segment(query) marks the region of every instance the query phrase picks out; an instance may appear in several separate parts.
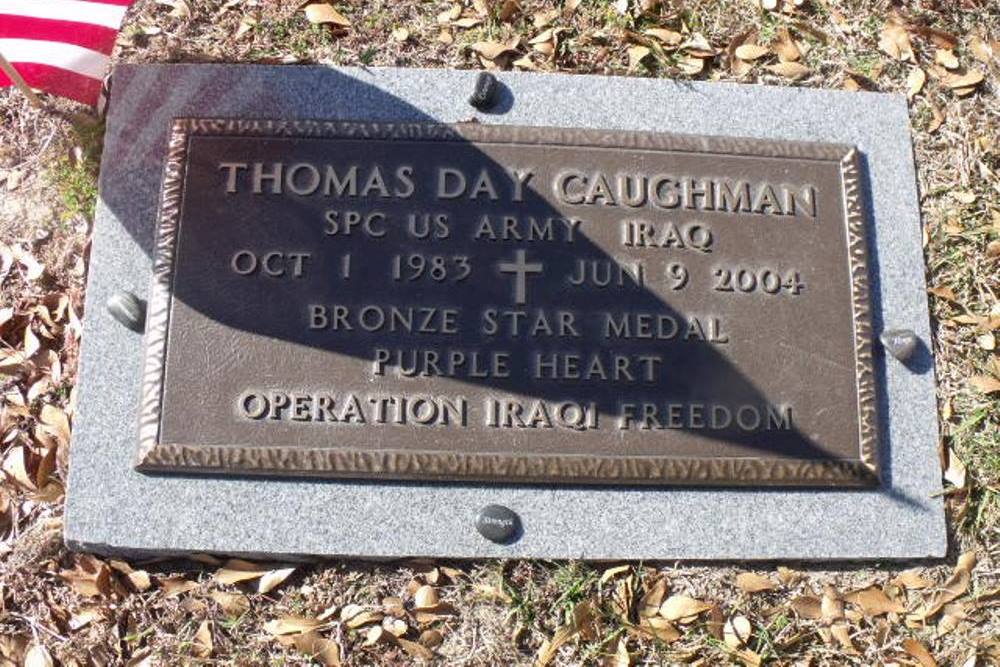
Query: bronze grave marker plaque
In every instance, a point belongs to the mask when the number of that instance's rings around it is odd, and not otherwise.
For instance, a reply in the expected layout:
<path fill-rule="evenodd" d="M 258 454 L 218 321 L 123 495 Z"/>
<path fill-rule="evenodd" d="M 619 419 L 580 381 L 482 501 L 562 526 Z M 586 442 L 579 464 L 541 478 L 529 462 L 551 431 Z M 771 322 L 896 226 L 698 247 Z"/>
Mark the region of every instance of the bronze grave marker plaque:
<path fill-rule="evenodd" d="M 175 121 L 164 181 L 149 314 L 137 467 L 149 471 L 552 483 L 859 486 L 877 483 L 877 439 L 862 195 L 857 157 L 850 146 L 649 133 L 478 125 L 185 119 Z"/>

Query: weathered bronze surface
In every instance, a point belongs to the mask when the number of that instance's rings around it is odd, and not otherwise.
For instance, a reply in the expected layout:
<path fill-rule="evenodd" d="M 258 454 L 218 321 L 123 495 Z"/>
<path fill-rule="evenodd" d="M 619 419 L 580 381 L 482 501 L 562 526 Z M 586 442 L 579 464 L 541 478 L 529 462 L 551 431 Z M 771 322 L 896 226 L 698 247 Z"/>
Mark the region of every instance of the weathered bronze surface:
<path fill-rule="evenodd" d="M 137 464 L 140 470 L 519 482 L 855 486 L 877 484 L 877 439 L 862 195 L 855 150 L 846 146 L 632 132 L 410 123 L 200 120 L 176 120 L 165 178 L 146 338 L 146 367 Z"/>

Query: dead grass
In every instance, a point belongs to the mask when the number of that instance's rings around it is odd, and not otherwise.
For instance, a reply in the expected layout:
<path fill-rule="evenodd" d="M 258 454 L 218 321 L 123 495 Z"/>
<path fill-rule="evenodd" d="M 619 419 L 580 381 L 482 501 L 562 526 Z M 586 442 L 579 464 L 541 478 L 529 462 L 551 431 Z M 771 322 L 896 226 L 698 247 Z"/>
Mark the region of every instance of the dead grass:
<path fill-rule="evenodd" d="M 906 563 L 883 567 L 846 564 L 821 569 L 787 563 L 797 574 L 760 566 L 775 588 L 751 593 L 737 587 L 738 564 L 616 567 L 566 563 L 520 562 L 369 564 L 339 561 L 300 566 L 271 591 L 258 592 L 262 574 L 235 585 L 220 582 L 221 560 L 118 564 L 69 554 L 59 540 L 66 443 L 60 440 L 52 407 L 71 414 L 77 338 L 70 316 L 54 317 L 62 297 L 81 316 L 83 271 L 94 190 L 95 121 L 72 103 L 50 100 L 47 111 L 34 110 L 19 95 L 0 91 L 0 242 L 19 247 L 45 265 L 45 272 L 32 280 L 18 263 L 0 283 L 0 295 L 13 316 L 0 325 L 3 350 L 24 349 L 27 327 L 61 362 L 55 377 L 50 358 L 4 369 L 1 422 L 4 482 L 0 489 L 0 664 L 22 664 L 27 650 L 35 661 L 51 654 L 60 664 L 151 664 L 286 665 L 315 664 L 307 655 L 336 644 L 346 665 L 411 664 L 418 648 L 373 632 L 376 621 L 352 630 L 344 607 L 358 605 L 406 623 L 405 641 L 435 645 L 438 665 L 530 665 L 556 636 L 569 639 L 551 652 L 552 664 L 737 664 L 814 665 L 931 664 L 914 643 L 927 647 L 938 665 L 1000 665 L 1000 392 L 983 393 L 973 379 L 1000 376 L 993 317 L 1000 317 L 1000 104 L 1000 59 L 980 60 L 973 38 L 1000 39 L 1000 5 L 976 0 L 908 5 L 903 11 L 916 64 L 891 57 L 879 48 L 893 5 L 885 2 L 815 0 L 789 13 L 766 12 L 753 2 L 627 3 L 623 14 L 614 3 L 586 0 L 568 16 L 561 5 L 526 0 L 510 20 L 500 20 L 505 3 L 467 2 L 458 13 L 475 25 L 457 27 L 448 2 L 337 3 L 352 25 L 339 33 L 308 22 L 292 2 L 207 0 L 195 3 L 140 0 L 130 13 L 115 57 L 132 62 L 296 62 L 437 67 L 511 66 L 542 71 L 704 79 L 905 92 L 917 63 L 930 76 L 910 104 L 932 299 L 947 497 L 955 554 L 974 551 L 979 561 L 965 575 L 951 563 L 918 567 L 928 589 L 897 580 Z M 796 80 L 766 68 L 778 63 L 772 55 L 748 66 L 730 55 L 738 43 L 772 44 L 787 30 L 796 40 L 807 72 Z M 984 72 L 985 80 L 961 97 L 933 67 L 937 40 L 930 27 L 958 37 L 953 51 L 964 67 Z M 711 607 L 651 633 L 641 610 L 665 579 L 665 596 L 686 595 Z M 881 611 L 836 599 L 874 584 L 905 611 Z M 267 630 L 275 619 L 323 617 L 330 614 L 317 632 L 277 635 Z M 701 57 L 644 33 L 651 28 L 677 32 L 686 45 L 700 35 L 716 53 Z M 417 617 L 420 585 L 430 585 L 456 612 Z M 913 615 L 946 590 L 960 591 L 949 605 L 921 620 Z M 746 618 L 751 634 L 728 642 L 719 622 L 739 627 Z M 495 59 L 482 58 L 484 43 L 514 45 Z M 821 607 L 818 619 L 802 613 L 812 595 Z M 532 46 L 527 42 L 552 27 L 566 29 Z M 41 303 L 55 320 L 50 327 L 36 310 Z"/>

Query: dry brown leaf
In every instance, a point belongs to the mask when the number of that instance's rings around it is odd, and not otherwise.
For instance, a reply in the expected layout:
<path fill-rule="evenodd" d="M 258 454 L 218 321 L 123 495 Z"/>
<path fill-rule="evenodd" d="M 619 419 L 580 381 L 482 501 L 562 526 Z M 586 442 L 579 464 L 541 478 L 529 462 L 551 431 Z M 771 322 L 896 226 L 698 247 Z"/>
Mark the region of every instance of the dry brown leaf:
<path fill-rule="evenodd" d="M 384 617 L 381 624 L 384 630 L 397 637 L 405 635 L 409 628 L 406 622 L 402 619 L 390 617 Z"/>
<path fill-rule="evenodd" d="M 327 2 L 314 2 L 304 6 L 303 9 L 306 17 L 309 22 L 316 25 L 328 25 L 343 29 L 351 26 L 350 20 L 348 19 Z"/>
<path fill-rule="evenodd" d="M 844 650 L 845 652 L 856 655 L 857 651 L 850 636 L 850 630 L 847 624 L 843 623 L 835 623 L 830 628 L 830 632 L 833 637 Z"/>
<path fill-rule="evenodd" d="M 516 45 L 520 38 L 515 38 L 511 42 L 503 43 L 488 41 L 472 43 L 468 48 L 477 53 L 484 58 L 492 61 L 497 59 L 503 55 L 517 52 Z"/>
<path fill-rule="evenodd" d="M 933 134 L 945 123 L 946 118 L 944 111 L 936 104 L 932 102 L 929 102 L 929 106 L 932 114 L 932 118 L 928 125 L 927 132 Z"/>
<path fill-rule="evenodd" d="M 204 658 L 210 657 L 214 649 L 212 634 L 212 622 L 208 620 L 204 620 L 200 625 L 195 635 L 192 647 L 193 652 L 197 657 Z"/>
<path fill-rule="evenodd" d="M 809 75 L 811 71 L 808 67 L 797 62 L 781 62 L 770 65 L 766 65 L 765 69 L 785 78 L 792 80 L 799 80 Z"/>
<path fill-rule="evenodd" d="M 63 410 L 51 404 L 44 404 L 39 414 L 39 419 L 58 440 L 60 446 L 68 446 L 71 434 L 71 430 L 69 418 Z"/>
<path fill-rule="evenodd" d="M 537 45 L 547 43 L 553 41 L 553 29 L 549 28 L 544 30 L 529 40 L 528 39 L 528 44 L 533 45 Z"/>
<path fill-rule="evenodd" d="M 845 77 L 842 86 L 843 89 L 848 91 L 855 92 L 859 91 L 863 89 L 863 87 L 857 78 L 849 73 Z"/>
<path fill-rule="evenodd" d="M 355 629 L 371 623 L 380 623 L 384 616 L 383 612 L 366 608 L 356 604 L 348 604 L 340 611 L 340 619 L 348 628 Z"/>
<path fill-rule="evenodd" d="M 403 599 L 395 596 L 393 596 L 382 598 L 382 608 L 385 613 L 400 616 L 406 615 Z"/>
<path fill-rule="evenodd" d="M 88 554 L 77 554 L 75 559 L 74 569 L 70 570 L 61 570 L 58 575 L 72 586 L 79 594 L 87 596 L 108 596 L 112 593 L 111 578 L 111 571 L 108 565 L 95 556 Z"/>
<path fill-rule="evenodd" d="M 23 350 L 25 357 L 30 358 L 40 349 L 41 345 L 37 337 L 32 330 L 30 324 L 24 330 Z"/>
<path fill-rule="evenodd" d="M 970 69 L 963 73 L 956 73 L 947 75 L 943 80 L 945 85 L 954 90 L 969 88 L 973 88 L 984 80 L 984 75 L 979 69 Z"/>
<path fill-rule="evenodd" d="M 682 634 L 671 622 L 663 618 L 653 616 L 641 618 L 638 627 L 639 632 L 650 635 L 663 642 L 670 643 L 680 638 Z"/>
<path fill-rule="evenodd" d="M 752 593 L 776 589 L 777 585 L 772 580 L 765 576 L 750 572 L 745 572 L 737 575 L 736 584 L 738 588 L 745 592 Z"/>
<path fill-rule="evenodd" d="M 968 191 L 951 191 L 951 196 L 957 201 L 966 205 L 974 203 L 977 199 L 976 193 Z"/>
<path fill-rule="evenodd" d="M 982 393 L 989 394 L 1000 392 L 1000 379 L 991 376 L 983 375 L 971 377 L 969 383 L 977 390 Z"/>
<path fill-rule="evenodd" d="M 189 0 L 158 0 L 162 3 L 171 6 L 172 9 L 169 13 L 170 16 L 185 19 L 192 17 L 192 8 Z"/>
<path fill-rule="evenodd" d="M 282 583 L 297 569 L 295 567 L 271 570 L 265 573 L 261 578 L 258 585 L 258 592 L 262 594 L 268 593 L 274 589 Z"/>
<path fill-rule="evenodd" d="M 796 614 L 803 618 L 814 620 L 820 619 L 823 615 L 822 611 L 821 600 L 815 596 L 809 595 L 803 595 L 795 598 L 789 603 Z"/>
<path fill-rule="evenodd" d="M 16 446 L 9 449 L 4 458 L 2 465 L 2 471 L 7 477 L 18 485 L 27 490 L 32 491 L 36 490 L 36 486 L 31 476 L 28 471 L 28 453 L 27 448 L 20 446 Z"/>
<path fill-rule="evenodd" d="M 777 38 L 772 45 L 780 60 L 784 62 L 791 62 L 798 61 L 801 56 L 801 52 L 791 35 L 787 27 L 782 26 L 777 33 Z"/>
<path fill-rule="evenodd" d="M 38 644 L 33 644 L 25 653 L 24 658 L 23 667 L 54 667 L 55 663 L 49 651 L 44 645 Z"/>
<path fill-rule="evenodd" d="M 650 55 L 651 49 L 642 45 L 635 45 L 628 48 L 629 68 L 631 70 L 637 69 L 643 60 Z"/>
<path fill-rule="evenodd" d="M 696 76 L 700 74 L 705 70 L 706 64 L 706 60 L 697 56 L 687 56 L 678 59 L 677 64 L 678 68 L 684 73 L 691 76 Z"/>
<path fill-rule="evenodd" d="M 754 651 L 745 648 L 734 651 L 734 655 L 743 663 L 744 667 L 759 667 L 762 663 L 762 657 Z"/>
<path fill-rule="evenodd" d="M 106 617 L 105 607 L 101 606 L 91 606 L 89 607 L 83 607 L 76 613 L 71 616 L 68 623 L 70 629 L 76 631 L 86 626 L 96 620 L 104 620 Z"/>
<path fill-rule="evenodd" d="M 558 18 L 560 13 L 558 9 L 549 9 L 551 10 L 538 11 L 533 14 L 532 19 L 534 28 L 539 29 L 546 27 L 557 18 Z"/>
<path fill-rule="evenodd" d="M 250 580 L 261 578 L 271 570 L 267 565 L 254 563 L 238 559 L 231 559 L 226 561 L 220 569 L 214 573 L 214 577 L 216 581 L 222 584 L 228 585 Z"/>
<path fill-rule="evenodd" d="M 466 29 L 474 27 L 479 25 L 482 23 L 482 19 L 475 17 L 463 17 L 453 22 L 452 25 L 459 28 Z"/>
<path fill-rule="evenodd" d="M 657 615 L 668 589 L 668 581 L 666 577 L 660 576 L 644 595 L 639 599 L 639 616 L 648 617 Z"/>
<path fill-rule="evenodd" d="M 258 24 L 258 20 L 254 17 L 250 16 L 244 16 L 241 20 L 234 34 L 234 39 L 238 40 L 249 32 Z"/>
<path fill-rule="evenodd" d="M 958 45 L 959 41 L 957 36 L 944 30 L 930 26 L 917 24 L 909 25 L 909 29 L 916 34 L 931 41 L 937 48 L 952 50 Z"/>
<path fill-rule="evenodd" d="M 425 609 L 435 607 L 439 602 L 439 597 L 433 586 L 427 585 L 423 585 L 418 589 L 414 595 L 414 604 L 416 609 Z"/>
<path fill-rule="evenodd" d="M 611 598 L 611 609 L 618 615 L 622 622 L 626 624 L 630 622 L 634 598 L 634 588 L 635 576 L 632 574 L 616 582 Z"/>
<path fill-rule="evenodd" d="M 17 244 L 10 246 L 10 250 L 13 256 L 23 269 L 23 278 L 28 282 L 32 282 L 41 277 L 44 272 L 44 265 L 40 263 L 35 259 L 34 255 Z M 8 187 L 10 182 L 8 179 Z"/>
<path fill-rule="evenodd" d="M 583 631 L 585 626 L 591 624 L 595 613 L 591 602 L 584 601 L 577 604 L 573 611 L 573 616 L 570 622 L 558 628 L 552 638 L 543 642 L 536 655 L 535 667 L 544 667 L 549 664 L 560 647 L 575 636 Z"/>
<path fill-rule="evenodd" d="M 824 594 L 821 600 L 821 614 L 823 619 L 829 621 L 835 621 L 845 618 L 843 602 L 839 593 L 836 589 L 829 585 L 824 588 Z"/>
<path fill-rule="evenodd" d="M 417 642 L 412 641 L 399 637 L 395 637 L 393 642 L 401 647 L 410 656 L 419 660 L 426 661 L 433 660 L 435 656 L 432 650 Z"/>
<path fill-rule="evenodd" d="M 617 645 L 615 655 L 606 663 L 611 667 L 631 667 L 632 663 L 631 656 L 628 651 L 627 644 L 627 640 L 624 636 L 619 638 Z"/>
<path fill-rule="evenodd" d="M 959 68 L 959 62 L 954 52 L 949 49 L 939 49 L 941 48 L 935 50 L 935 56 L 934 61 L 947 69 L 952 70 Z"/>
<path fill-rule="evenodd" d="M 844 601 L 858 606 L 866 616 L 877 616 L 889 613 L 901 613 L 905 611 L 905 606 L 901 603 L 888 597 L 883 590 L 873 585 L 866 588 L 843 595 Z"/>
<path fill-rule="evenodd" d="M 936 628 L 936 635 L 939 637 L 946 635 L 956 629 L 962 620 L 966 618 L 966 613 L 965 604 L 961 602 L 952 602 L 945 606 Z"/>
<path fill-rule="evenodd" d="M 933 582 L 923 576 L 918 568 L 902 571 L 898 576 L 893 579 L 893 582 L 906 588 L 912 590 L 919 590 L 932 586 Z"/>
<path fill-rule="evenodd" d="M 735 54 L 737 58 L 746 61 L 752 61 L 768 55 L 770 52 L 770 48 L 766 46 L 755 44 L 742 44 L 735 49 Z"/>
<path fill-rule="evenodd" d="M 510 22 L 521 10 L 521 4 L 516 0 L 504 0 L 501 5 L 497 13 L 497 18 L 503 22 Z"/>
<path fill-rule="evenodd" d="M 307 632 L 293 636 L 293 643 L 297 650 L 317 661 L 324 667 L 338 667 L 342 664 L 340 647 L 333 639 L 324 638 L 314 631 Z"/>
<path fill-rule="evenodd" d="M 419 660 L 428 661 L 434 659 L 434 653 L 422 644 L 401 638 L 387 631 L 381 625 L 368 629 L 364 643 L 366 645 L 373 645 L 377 643 L 382 642 L 400 647 L 410 656 Z"/>
<path fill-rule="evenodd" d="M 780 582 L 786 586 L 793 586 L 803 579 L 802 573 L 785 566 L 777 566 L 777 574 Z"/>
<path fill-rule="evenodd" d="M 533 71 L 538 69 L 537 66 L 528 54 L 511 62 L 511 65 L 519 69 Z"/>
<path fill-rule="evenodd" d="M 444 638 L 441 632 L 435 629 L 429 629 L 422 632 L 419 639 L 420 643 L 429 648 L 433 649 L 443 643 Z"/>
<path fill-rule="evenodd" d="M 110 560 L 109 565 L 115 570 L 122 573 L 134 590 L 141 592 L 149 589 L 152 585 L 151 579 L 147 571 L 141 570 L 136 570 L 123 561 L 114 560 Z"/>
<path fill-rule="evenodd" d="M 937 663 L 924 645 L 918 640 L 910 638 L 903 641 L 903 648 L 907 654 L 916 659 L 922 667 L 937 667 Z"/>
<path fill-rule="evenodd" d="M 463 9 L 462 4 L 454 4 L 448 9 L 438 14 L 437 21 L 440 24 L 445 25 L 457 19 L 461 16 Z"/>
<path fill-rule="evenodd" d="M 167 598 L 176 597 L 184 593 L 192 590 L 198 588 L 198 583 L 187 579 L 182 575 L 177 575 L 169 577 L 162 578 L 157 581 Z"/>
<path fill-rule="evenodd" d="M 952 448 L 948 450 L 948 456 L 949 464 L 944 473 L 944 479 L 959 489 L 965 488 L 967 479 L 967 470 L 965 465 Z"/>
<path fill-rule="evenodd" d="M 988 64 L 995 56 L 995 52 L 991 44 L 977 35 L 974 35 L 969 41 L 968 47 L 973 57 L 982 62 Z"/>
<path fill-rule="evenodd" d="M 322 627 L 324 623 L 314 618 L 310 618 L 297 616 L 285 616 L 269 621 L 264 624 L 264 630 L 270 634 L 276 636 L 305 633 L 316 629 Z"/>
<path fill-rule="evenodd" d="M 0 243 L 0 283 L 1 285 L 8 275 L 14 263 L 14 256 L 10 246 Z M 10 308 L 11 315 L 14 309 Z"/>
<path fill-rule="evenodd" d="M 924 86 L 926 81 L 926 74 L 923 69 L 919 67 L 915 67 L 909 72 L 907 79 L 907 97 L 910 101 L 918 94 L 920 93 Z"/>
<path fill-rule="evenodd" d="M 651 36 L 667 46 L 675 46 L 679 44 L 683 41 L 683 35 L 680 33 L 672 30 L 661 28 L 651 28 L 643 31 L 643 34 Z"/>
<path fill-rule="evenodd" d="M 971 581 L 971 572 L 976 562 L 976 555 L 974 551 L 969 551 L 962 554 L 951 577 L 945 583 L 941 589 L 936 590 L 919 610 L 908 617 L 910 620 L 923 621 L 937 614 L 945 605 L 959 597 L 967 591 Z"/>
<path fill-rule="evenodd" d="M 726 619 L 721 607 L 719 604 L 713 604 L 708 613 L 708 617 L 705 622 L 706 629 L 712 637 L 720 641 L 724 640 L 724 627 Z"/>
<path fill-rule="evenodd" d="M 689 37 L 679 48 L 685 51 L 690 55 L 700 58 L 712 58 L 718 54 L 720 50 L 712 46 L 705 36 L 700 33 L 692 33 Z"/>
<path fill-rule="evenodd" d="M 317 620 L 325 622 L 337 615 L 339 608 L 337 605 L 331 605 L 318 614 L 316 617 Z"/>
<path fill-rule="evenodd" d="M 934 296 L 952 301 L 957 301 L 957 298 L 954 292 L 950 287 L 944 286 L 938 286 L 934 287 L 930 287 L 927 291 Z"/>
<path fill-rule="evenodd" d="M 898 60 L 915 62 L 909 35 L 904 24 L 895 16 L 891 16 L 884 26 L 880 36 L 879 48 L 892 58 Z"/>
<path fill-rule="evenodd" d="M 673 595 L 663 602 L 659 610 L 660 615 L 671 621 L 677 621 L 683 619 L 690 619 L 705 611 L 709 610 L 713 606 L 709 603 L 698 600 L 685 595 Z"/>
<path fill-rule="evenodd" d="M 744 646 L 748 643 L 752 633 L 752 627 L 750 622 L 745 616 L 737 615 L 727 620 L 723 630 L 724 642 L 728 647 L 735 650 Z"/>
<path fill-rule="evenodd" d="M 240 593 L 231 593 L 220 591 L 214 591 L 209 594 L 215 602 L 219 604 L 225 614 L 230 617 L 237 617 L 242 615 L 248 611 L 250 607 L 249 599 L 244 595 Z"/>

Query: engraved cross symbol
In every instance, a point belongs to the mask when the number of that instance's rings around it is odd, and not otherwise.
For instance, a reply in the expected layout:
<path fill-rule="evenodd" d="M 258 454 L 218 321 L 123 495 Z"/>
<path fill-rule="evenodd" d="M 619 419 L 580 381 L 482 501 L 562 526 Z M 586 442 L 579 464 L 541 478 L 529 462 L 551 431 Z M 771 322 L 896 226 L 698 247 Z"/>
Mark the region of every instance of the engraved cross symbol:
<path fill-rule="evenodd" d="M 540 274 L 543 270 L 543 262 L 526 263 L 526 251 L 518 249 L 515 254 L 515 262 L 503 262 L 499 263 L 498 268 L 501 273 L 512 274 L 515 276 L 514 288 L 514 300 L 516 304 L 526 304 L 526 278 L 528 274 Z"/>

